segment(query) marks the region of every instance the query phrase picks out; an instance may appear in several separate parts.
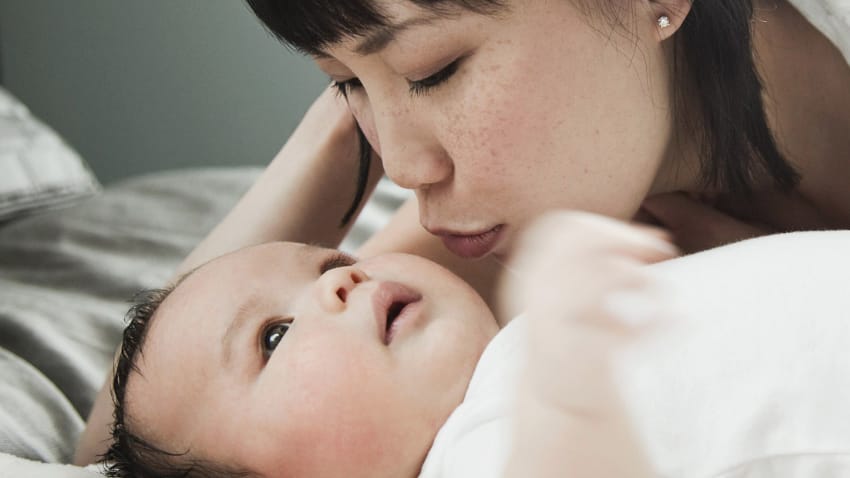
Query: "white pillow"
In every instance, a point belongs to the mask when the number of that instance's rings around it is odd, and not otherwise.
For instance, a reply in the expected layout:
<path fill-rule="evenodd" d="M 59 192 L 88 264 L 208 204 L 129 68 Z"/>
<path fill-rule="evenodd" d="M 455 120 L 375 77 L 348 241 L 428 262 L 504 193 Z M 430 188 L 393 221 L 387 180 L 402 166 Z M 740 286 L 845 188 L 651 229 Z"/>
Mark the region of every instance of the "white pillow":
<path fill-rule="evenodd" d="M 86 164 L 55 132 L 32 116 L 27 108 L 8 92 L 0 87 L 0 222 L 43 208 L 67 204 L 77 199 L 91 195 L 100 189 L 100 185 Z"/>

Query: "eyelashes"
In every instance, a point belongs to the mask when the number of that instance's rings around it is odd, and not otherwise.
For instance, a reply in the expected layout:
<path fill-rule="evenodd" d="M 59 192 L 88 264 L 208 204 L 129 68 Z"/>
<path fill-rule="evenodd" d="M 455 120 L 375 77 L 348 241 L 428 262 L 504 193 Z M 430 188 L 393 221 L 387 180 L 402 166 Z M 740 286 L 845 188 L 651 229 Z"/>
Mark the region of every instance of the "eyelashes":
<path fill-rule="evenodd" d="M 337 94 L 341 95 L 346 98 L 347 98 L 351 90 L 354 88 L 362 87 L 362 84 L 358 78 L 354 78 L 343 82 L 332 80 L 332 86 L 337 90 Z"/>
<path fill-rule="evenodd" d="M 410 93 L 414 96 L 420 96 L 430 93 L 431 91 L 445 82 L 457 72 L 461 59 L 457 59 L 438 72 L 424 79 L 416 81 L 408 81 Z"/>
<path fill-rule="evenodd" d="M 336 251 L 329 256 L 324 260 L 322 262 L 319 269 L 320 275 L 336 268 L 349 266 L 353 265 L 357 262 L 355 258 L 342 252 Z"/>
<path fill-rule="evenodd" d="M 408 80 L 409 93 L 413 96 L 422 96 L 430 93 L 449 79 L 458 71 L 461 62 L 464 58 L 458 58 L 436 73 L 424 79 L 414 81 Z M 341 82 L 332 80 L 333 87 L 337 89 L 338 93 L 347 98 L 353 89 L 358 88 L 362 88 L 362 83 L 357 77 Z"/>

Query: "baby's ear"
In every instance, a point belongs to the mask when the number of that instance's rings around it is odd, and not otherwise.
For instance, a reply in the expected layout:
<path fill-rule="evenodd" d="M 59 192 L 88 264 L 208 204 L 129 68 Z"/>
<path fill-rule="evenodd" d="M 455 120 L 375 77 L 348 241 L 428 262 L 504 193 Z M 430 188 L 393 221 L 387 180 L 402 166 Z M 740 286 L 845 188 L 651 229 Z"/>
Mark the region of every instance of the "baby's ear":
<path fill-rule="evenodd" d="M 670 38 L 680 29 L 691 10 L 691 0 L 650 0 L 651 21 L 656 25 L 658 41 L 664 41 Z"/>

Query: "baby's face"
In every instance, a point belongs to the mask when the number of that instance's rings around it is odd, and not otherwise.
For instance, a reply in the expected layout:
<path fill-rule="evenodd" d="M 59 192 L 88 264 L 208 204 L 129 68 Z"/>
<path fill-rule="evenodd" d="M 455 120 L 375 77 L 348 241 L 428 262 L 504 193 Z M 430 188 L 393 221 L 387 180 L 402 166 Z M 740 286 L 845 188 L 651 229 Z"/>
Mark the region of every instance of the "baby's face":
<path fill-rule="evenodd" d="M 494 317 L 478 295 L 464 282 L 436 264 L 414 256 L 393 254 L 354 263 L 335 251 L 288 243 L 275 243 L 248 248 L 212 261 L 191 274 L 163 303 L 152 322 L 138 363 L 139 373 L 130 375 L 126 397 L 128 425 L 151 443 L 173 452 L 189 451 L 190 457 L 247 468 L 264 476 L 295 477 L 415 476 L 436 432 L 463 397 L 477 360 L 498 329 Z"/>

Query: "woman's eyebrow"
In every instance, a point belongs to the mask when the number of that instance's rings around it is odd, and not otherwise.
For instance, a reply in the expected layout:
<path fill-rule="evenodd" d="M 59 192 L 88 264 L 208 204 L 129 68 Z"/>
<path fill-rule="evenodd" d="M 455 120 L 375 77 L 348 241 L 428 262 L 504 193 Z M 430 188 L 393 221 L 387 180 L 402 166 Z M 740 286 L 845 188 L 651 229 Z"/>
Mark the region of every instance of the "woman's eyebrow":
<path fill-rule="evenodd" d="M 410 18 L 399 23 L 379 27 L 367 34 L 363 40 L 356 46 L 354 51 L 360 55 L 365 56 L 376 53 L 384 49 L 390 43 L 396 40 L 399 34 L 414 27 L 431 25 L 445 16 L 434 14 Z"/>

